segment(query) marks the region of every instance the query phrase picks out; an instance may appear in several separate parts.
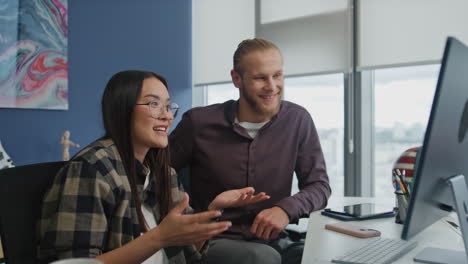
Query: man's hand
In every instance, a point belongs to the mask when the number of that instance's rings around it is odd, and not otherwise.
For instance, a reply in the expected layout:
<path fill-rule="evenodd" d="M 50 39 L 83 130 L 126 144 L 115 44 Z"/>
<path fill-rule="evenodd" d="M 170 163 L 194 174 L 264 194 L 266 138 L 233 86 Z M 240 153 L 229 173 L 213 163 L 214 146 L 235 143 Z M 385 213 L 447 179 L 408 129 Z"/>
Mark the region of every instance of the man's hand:
<path fill-rule="evenodd" d="M 219 210 L 227 208 L 237 207 L 241 207 L 247 205 L 263 201 L 268 199 L 271 197 L 262 192 L 255 195 L 254 194 L 255 191 L 253 187 L 245 187 L 247 188 L 237 189 L 226 191 L 220 194 L 212 201 L 208 207 L 208 210 Z"/>
<path fill-rule="evenodd" d="M 251 233 L 255 235 L 258 238 L 266 240 L 273 239 L 277 238 L 278 234 L 289 224 L 289 217 L 285 211 L 281 208 L 276 206 L 271 208 L 261 211 L 256 217 L 251 227 Z"/>

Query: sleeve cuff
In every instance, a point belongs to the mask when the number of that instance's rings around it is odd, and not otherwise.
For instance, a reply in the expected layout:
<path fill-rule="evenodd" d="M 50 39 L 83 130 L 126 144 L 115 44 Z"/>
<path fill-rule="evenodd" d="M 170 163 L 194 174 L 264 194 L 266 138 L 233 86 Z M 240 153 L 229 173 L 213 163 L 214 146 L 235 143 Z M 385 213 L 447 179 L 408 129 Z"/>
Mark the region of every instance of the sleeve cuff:
<path fill-rule="evenodd" d="M 281 200 L 274 205 L 277 206 L 284 210 L 288 216 L 289 218 L 289 222 L 292 223 L 297 223 L 298 221 L 299 216 L 298 215 L 297 210 L 294 203 L 290 198 L 294 198 L 292 197 L 288 197 L 286 198 Z"/>

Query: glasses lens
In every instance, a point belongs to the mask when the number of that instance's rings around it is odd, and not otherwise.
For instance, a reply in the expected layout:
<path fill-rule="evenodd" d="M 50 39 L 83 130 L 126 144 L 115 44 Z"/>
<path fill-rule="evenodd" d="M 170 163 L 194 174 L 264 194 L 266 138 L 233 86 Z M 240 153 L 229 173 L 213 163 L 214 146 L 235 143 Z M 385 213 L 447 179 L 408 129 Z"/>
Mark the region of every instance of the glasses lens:
<path fill-rule="evenodd" d="M 149 107 L 152 109 L 159 109 L 160 107 L 160 103 L 155 101 L 153 101 L 149 103 Z"/>
<path fill-rule="evenodd" d="M 149 108 L 150 114 L 153 118 L 159 118 L 163 113 L 164 109 L 172 113 L 173 117 L 175 118 L 177 115 L 179 108 L 179 106 L 175 103 L 170 103 L 169 105 L 163 106 L 161 103 L 157 102 L 152 102 L 148 104 Z"/>
<path fill-rule="evenodd" d="M 160 103 L 153 101 L 154 102 L 150 102 L 148 105 L 150 113 L 150 115 L 154 118 L 158 118 L 161 112 L 160 109 L 161 111 Z"/>
<path fill-rule="evenodd" d="M 174 118 L 176 117 L 178 112 L 179 108 L 178 104 L 174 103 L 170 103 L 168 107 L 169 111 L 171 111 L 171 114 L 172 112 Z"/>

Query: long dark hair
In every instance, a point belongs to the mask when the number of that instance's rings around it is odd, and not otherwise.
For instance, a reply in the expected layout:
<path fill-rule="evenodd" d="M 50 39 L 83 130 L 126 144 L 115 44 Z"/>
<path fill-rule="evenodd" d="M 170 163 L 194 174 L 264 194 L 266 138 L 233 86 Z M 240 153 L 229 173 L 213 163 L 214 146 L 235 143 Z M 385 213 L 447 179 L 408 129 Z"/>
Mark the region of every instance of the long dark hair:
<path fill-rule="evenodd" d="M 132 141 L 131 128 L 132 116 L 135 105 L 140 95 L 144 80 L 148 78 L 155 78 L 159 80 L 167 87 L 167 83 L 164 77 L 152 72 L 144 71 L 130 70 L 116 73 L 109 81 L 106 86 L 102 99 L 102 115 L 105 132 L 104 138 L 109 138 L 113 140 L 119 152 L 124 167 L 128 177 L 139 220 L 141 231 L 146 232 L 148 227 L 141 210 L 142 202 L 138 193 L 136 185 L 136 161 Z M 161 217 L 165 217 L 172 206 L 172 202 L 170 176 L 171 171 L 170 166 L 170 158 L 169 147 L 162 149 L 155 149 L 151 148 L 146 155 L 144 163 L 150 168 L 151 173 L 151 177 L 156 177 L 156 195 L 160 209 Z"/>

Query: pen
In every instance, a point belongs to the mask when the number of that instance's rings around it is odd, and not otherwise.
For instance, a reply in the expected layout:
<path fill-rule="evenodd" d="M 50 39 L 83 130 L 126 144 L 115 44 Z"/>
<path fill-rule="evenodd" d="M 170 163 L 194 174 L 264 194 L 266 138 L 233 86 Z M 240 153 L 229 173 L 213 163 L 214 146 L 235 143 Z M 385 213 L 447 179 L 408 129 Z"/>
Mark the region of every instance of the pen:
<path fill-rule="evenodd" d="M 402 191 L 402 190 L 399 184 L 398 183 L 396 170 L 393 170 L 392 176 L 392 180 L 395 191 Z"/>
<path fill-rule="evenodd" d="M 399 180 L 397 180 L 397 182 L 400 188 L 404 195 L 405 194 L 406 196 L 406 192 L 401 181 Z"/>
<path fill-rule="evenodd" d="M 402 169 L 402 171 L 398 170 L 400 169 L 395 169 L 397 177 L 400 178 L 401 181 L 404 189 L 402 190 L 404 191 L 406 196 L 407 196 L 407 199 L 411 198 L 409 197 L 410 193 L 409 188 L 409 182 L 407 186 L 405 177 L 406 173 L 406 170 Z"/>
<path fill-rule="evenodd" d="M 405 185 L 403 180 L 402 175 L 399 175 L 399 179 L 401 180 L 397 181 L 400 183 L 401 187 L 406 198 L 409 200 L 410 196 L 409 198 L 409 194 L 408 191 Z"/>
<path fill-rule="evenodd" d="M 401 170 L 401 172 L 400 176 L 404 184 L 406 183 L 405 170 L 403 170 L 405 169 Z"/>
<path fill-rule="evenodd" d="M 407 188 L 406 191 L 407 191 L 410 196 L 411 194 L 411 187 L 410 185 L 411 181 L 411 177 L 409 181 L 406 179 L 406 170 L 403 169 L 402 172 L 404 183 L 405 187 Z"/>

